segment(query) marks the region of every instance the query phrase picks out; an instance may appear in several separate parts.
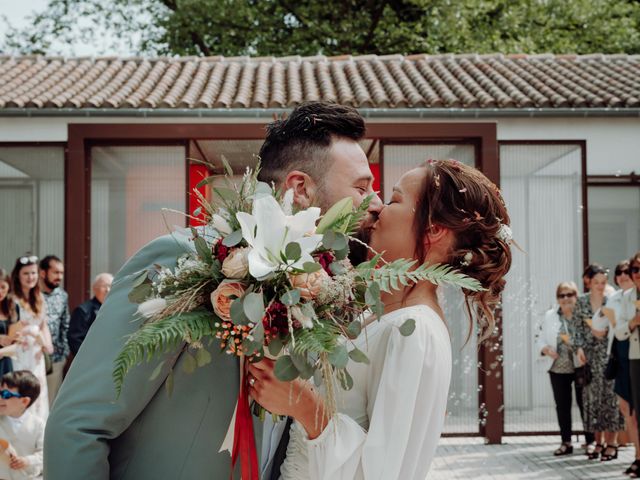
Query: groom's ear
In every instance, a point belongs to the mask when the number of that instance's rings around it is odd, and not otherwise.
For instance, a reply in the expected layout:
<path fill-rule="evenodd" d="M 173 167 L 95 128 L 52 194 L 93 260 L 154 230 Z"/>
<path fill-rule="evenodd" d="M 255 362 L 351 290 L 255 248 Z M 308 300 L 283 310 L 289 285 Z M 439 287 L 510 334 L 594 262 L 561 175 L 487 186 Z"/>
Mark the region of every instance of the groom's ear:
<path fill-rule="evenodd" d="M 283 183 L 283 190 L 286 191 L 292 188 L 294 197 L 293 200 L 295 205 L 300 208 L 305 209 L 313 205 L 317 190 L 317 185 L 309 175 L 300 171 L 294 170 L 288 173 Z"/>

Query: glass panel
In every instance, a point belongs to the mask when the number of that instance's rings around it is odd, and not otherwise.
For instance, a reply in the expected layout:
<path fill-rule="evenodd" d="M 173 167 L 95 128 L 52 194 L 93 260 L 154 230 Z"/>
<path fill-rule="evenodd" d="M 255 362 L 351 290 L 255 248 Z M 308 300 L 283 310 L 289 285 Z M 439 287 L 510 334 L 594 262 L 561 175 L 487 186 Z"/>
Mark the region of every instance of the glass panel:
<path fill-rule="evenodd" d="M 468 335 L 469 322 L 464 307 L 464 298 L 458 289 L 450 288 L 438 288 L 439 300 L 444 312 L 451 335 L 453 358 L 453 370 L 444 433 L 477 433 L 479 428 L 478 423 L 478 361 L 476 331 L 472 333 L 469 341 L 465 346 L 465 341 Z M 393 186 L 405 172 L 418 166 L 428 159 L 445 159 L 452 158 L 469 165 L 475 165 L 475 149 L 473 145 L 465 144 L 416 144 L 408 145 L 388 144 L 383 146 L 383 176 L 384 184 L 382 188 L 386 199 L 390 197 Z"/>
<path fill-rule="evenodd" d="M 622 260 L 630 258 L 640 247 L 640 187 L 589 187 L 588 192 L 589 248 L 589 262 L 598 262 L 609 268 L 613 272 L 616 264 Z"/>
<path fill-rule="evenodd" d="M 41 257 L 51 254 L 64 258 L 64 148 L 55 146 L 47 147 L 30 146 L 28 147 L 0 147 L 0 204 L 2 208 L 0 215 L 0 221 L 3 226 L 0 230 L 0 267 L 11 270 L 17 257 L 29 251 Z"/>
<path fill-rule="evenodd" d="M 383 167 L 384 174 L 383 175 L 384 182 L 383 191 L 384 199 L 390 198 L 392 189 L 395 184 L 405 172 L 419 166 L 429 159 L 455 159 L 468 165 L 475 165 L 475 149 L 473 145 L 465 144 L 424 144 L 402 145 L 389 144 L 384 146 Z"/>
<path fill-rule="evenodd" d="M 581 148 L 576 145 L 504 145 L 500 147 L 501 171 L 501 188 L 510 213 L 514 238 L 526 253 L 514 249 L 512 267 L 507 277 L 507 283 L 503 299 L 503 337 L 505 405 L 505 432 L 558 430 L 554 403 L 548 375 L 536 360 L 539 356 L 534 347 L 534 337 L 538 323 L 546 311 L 554 305 L 556 284 L 564 280 L 579 280 L 582 269 Z M 573 418 L 575 429 L 582 429 L 576 406 Z"/>
<path fill-rule="evenodd" d="M 186 181 L 185 148 L 180 146 L 110 146 L 92 148 L 91 219 L 91 278 L 101 272 L 117 272 L 127 259 L 148 242 L 168 232 L 167 226 L 186 226 L 186 218 L 178 213 L 162 212 L 163 207 L 186 213 Z"/>

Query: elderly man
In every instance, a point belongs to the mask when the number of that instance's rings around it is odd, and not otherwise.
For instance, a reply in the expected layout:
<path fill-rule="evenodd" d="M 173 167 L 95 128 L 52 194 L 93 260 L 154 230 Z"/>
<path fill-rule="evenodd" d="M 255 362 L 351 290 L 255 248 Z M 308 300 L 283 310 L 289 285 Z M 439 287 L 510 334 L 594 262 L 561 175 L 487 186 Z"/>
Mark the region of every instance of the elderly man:
<path fill-rule="evenodd" d="M 74 356 L 77 355 L 79 349 L 96 317 L 98 312 L 111 288 L 113 277 L 110 273 L 102 273 L 97 275 L 92 286 L 94 296 L 89 300 L 81 304 L 73 311 L 68 332 L 68 341 L 71 352 Z"/>

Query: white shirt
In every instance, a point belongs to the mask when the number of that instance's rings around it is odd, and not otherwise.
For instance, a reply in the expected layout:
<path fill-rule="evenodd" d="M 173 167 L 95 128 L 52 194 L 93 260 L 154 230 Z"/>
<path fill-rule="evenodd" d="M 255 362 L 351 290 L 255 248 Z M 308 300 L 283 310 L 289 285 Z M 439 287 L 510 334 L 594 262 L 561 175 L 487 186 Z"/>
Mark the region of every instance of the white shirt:
<path fill-rule="evenodd" d="M 43 449 L 44 423 L 38 416 L 33 414 L 30 410 L 27 410 L 18 420 L 7 416 L 0 416 L 0 438 L 7 440 L 18 455 L 25 458 L 27 465 L 24 469 L 18 470 L 11 470 L 9 467 L 9 457 L 5 452 L 0 457 L 0 479 L 9 480 L 41 478 L 43 463 Z"/>
<path fill-rule="evenodd" d="M 281 469 L 281 480 L 353 480 L 357 479 L 406 480 L 426 478 L 443 428 L 452 367 L 451 343 L 449 333 L 442 319 L 429 307 L 421 305 L 397 310 L 368 325 L 363 333 L 355 342 L 356 346 L 367 354 L 371 364 L 357 363 L 350 360 L 347 368 L 354 381 L 354 386 L 349 392 L 337 387 L 338 412 L 318 438 L 310 440 L 302 427 L 294 421 L 285 461 Z M 399 327 L 409 318 L 416 320 L 415 332 L 405 338 L 399 331 Z"/>

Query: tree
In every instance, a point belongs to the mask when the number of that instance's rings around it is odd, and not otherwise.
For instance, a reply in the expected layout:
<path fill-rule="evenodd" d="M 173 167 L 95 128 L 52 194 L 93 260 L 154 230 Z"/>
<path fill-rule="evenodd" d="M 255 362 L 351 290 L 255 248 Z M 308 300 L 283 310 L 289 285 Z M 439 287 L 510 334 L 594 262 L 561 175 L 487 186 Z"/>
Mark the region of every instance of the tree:
<path fill-rule="evenodd" d="M 631 0 L 307 0 L 113 0 L 50 0 L 46 10 L 34 16 L 28 29 L 10 29 L 4 43 L 6 52 L 56 54 L 55 44 L 96 41 L 96 31 L 100 39 L 111 38 L 106 50 L 125 47 L 133 52 L 150 55 L 277 55 L 303 55 L 447 53 L 471 52 L 478 53 L 640 53 L 640 2 Z"/>

